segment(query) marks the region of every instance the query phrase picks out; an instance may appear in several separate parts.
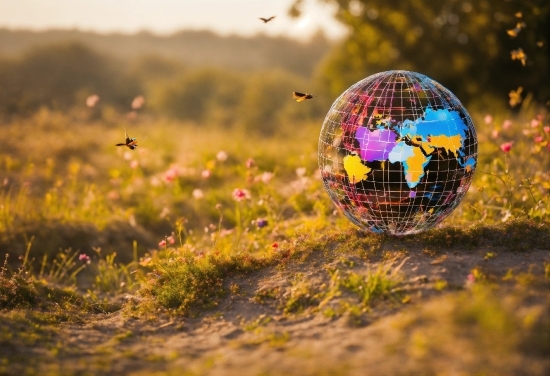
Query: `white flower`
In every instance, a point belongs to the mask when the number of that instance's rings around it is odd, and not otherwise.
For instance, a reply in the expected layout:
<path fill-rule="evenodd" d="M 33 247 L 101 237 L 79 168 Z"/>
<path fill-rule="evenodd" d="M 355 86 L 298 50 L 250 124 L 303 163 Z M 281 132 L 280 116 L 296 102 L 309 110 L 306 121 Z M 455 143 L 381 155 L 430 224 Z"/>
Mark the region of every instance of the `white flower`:
<path fill-rule="evenodd" d="M 202 199 L 204 197 L 204 193 L 200 188 L 199 190 L 198 188 L 193 190 L 192 195 L 196 200 Z"/>
<path fill-rule="evenodd" d="M 306 168 L 304 167 L 300 167 L 296 169 L 296 173 L 298 177 L 302 177 L 304 176 L 306 172 Z"/>
<path fill-rule="evenodd" d="M 222 150 L 217 153 L 216 157 L 218 161 L 223 162 L 227 160 L 228 156 L 226 152 Z"/>

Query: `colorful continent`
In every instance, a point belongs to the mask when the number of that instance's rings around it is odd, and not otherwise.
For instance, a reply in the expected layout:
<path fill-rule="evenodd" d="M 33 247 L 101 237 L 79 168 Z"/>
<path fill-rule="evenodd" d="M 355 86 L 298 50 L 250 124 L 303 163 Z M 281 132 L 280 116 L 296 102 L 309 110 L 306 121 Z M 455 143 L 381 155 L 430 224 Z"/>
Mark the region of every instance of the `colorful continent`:
<path fill-rule="evenodd" d="M 446 153 L 452 152 L 456 158 L 458 156 L 458 152 L 462 145 L 462 139 L 460 135 L 449 136 L 445 135 L 439 135 L 435 136 L 428 136 L 428 144 L 432 147 L 439 148 L 443 148 L 448 151 Z"/>
<path fill-rule="evenodd" d="M 431 156 L 425 156 L 422 152 L 419 147 L 412 147 L 413 155 L 405 160 L 403 164 L 404 166 L 405 179 L 409 187 L 409 188 L 413 188 L 419 183 L 421 178 L 425 175 L 424 167 L 427 165 L 431 158 Z"/>
<path fill-rule="evenodd" d="M 343 158 L 343 162 L 344 168 L 351 182 L 357 183 L 363 180 L 366 180 L 367 176 L 366 175 L 372 170 L 366 166 L 361 163 L 361 158 L 357 155 L 348 155 Z"/>
<path fill-rule="evenodd" d="M 430 106 L 425 111 L 423 116 L 413 121 L 406 119 L 398 129 L 400 137 L 408 136 L 412 143 L 408 145 L 403 141 L 397 141 L 397 135 L 393 130 L 385 129 L 379 129 L 372 131 L 365 127 L 357 127 L 356 138 L 360 146 L 360 158 L 356 155 L 344 157 L 344 167 L 349 177 L 357 182 L 366 179 L 366 174 L 372 170 L 361 163 L 361 159 L 368 162 L 388 160 L 392 163 L 399 162 L 404 166 L 405 179 L 410 188 L 414 188 L 425 174 L 424 168 L 431 159 L 430 153 L 436 148 L 442 148 L 458 158 L 465 138 L 468 127 L 460 117 L 458 112 L 446 109 L 433 110 Z M 469 160 L 463 166 L 470 171 L 476 163 Z"/>
<path fill-rule="evenodd" d="M 385 129 L 379 129 L 372 131 L 365 127 L 358 127 L 356 134 L 356 138 L 360 145 L 360 155 L 362 160 L 370 162 L 375 161 L 383 161 L 387 159 L 389 154 L 396 144 L 397 135 L 394 131 Z"/>

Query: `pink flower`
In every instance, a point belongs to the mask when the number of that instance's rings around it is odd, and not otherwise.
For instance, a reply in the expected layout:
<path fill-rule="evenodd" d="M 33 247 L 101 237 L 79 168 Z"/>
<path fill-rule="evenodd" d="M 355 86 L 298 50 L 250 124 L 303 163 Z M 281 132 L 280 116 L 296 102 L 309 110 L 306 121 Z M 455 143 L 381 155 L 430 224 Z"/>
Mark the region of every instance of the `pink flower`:
<path fill-rule="evenodd" d="M 223 151 L 219 151 L 216 155 L 217 160 L 221 162 L 227 161 L 228 155 L 225 151 L 221 150 Z"/>
<path fill-rule="evenodd" d="M 530 123 L 531 128 L 535 128 L 539 126 L 539 121 L 536 119 L 532 119 Z"/>
<path fill-rule="evenodd" d="M 273 177 L 273 173 L 271 172 L 265 172 L 255 178 L 255 181 L 261 181 L 265 184 L 267 184 L 271 181 Z"/>
<path fill-rule="evenodd" d="M 97 95 L 95 94 L 87 97 L 86 101 L 86 105 L 90 108 L 91 108 L 95 107 L 98 102 L 100 99 L 101 98 Z"/>
<path fill-rule="evenodd" d="M 500 147 L 503 152 L 507 153 L 511 150 L 512 146 L 512 142 L 508 142 L 501 144 Z"/>
<path fill-rule="evenodd" d="M 175 239 L 173 235 L 171 235 L 166 238 L 166 240 L 169 242 L 167 243 L 171 245 L 175 244 Z"/>
<path fill-rule="evenodd" d="M 499 130 L 497 129 L 493 129 L 492 132 L 492 136 L 493 138 L 497 138 L 499 134 Z"/>
<path fill-rule="evenodd" d="M 235 190 L 234 188 L 232 195 L 234 200 L 235 200 L 238 202 L 242 201 L 246 199 L 250 199 L 251 196 L 249 191 L 246 189 L 236 188 Z"/>
<path fill-rule="evenodd" d="M 491 124 L 493 121 L 493 117 L 490 115 L 486 115 L 484 118 L 484 122 L 487 124 Z"/>
<path fill-rule="evenodd" d="M 178 172 L 177 168 L 173 167 L 171 168 L 165 172 L 164 179 L 168 182 L 172 182 L 178 176 Z"/>
<path fill-rule="evenodd" d="M 534 139 L 534 142 L 537 143 L 541 143 L 543 140 L 543 136 L 539 135 L 540 136 L 536 136 Z"/>
<path fill-rule="evenodd" d="M 245 164 L 247 169 L 249 169 L 255 166 L 255 162 L 252 158 L 248 158 Z"/>
<path fill-rule="evenodd" d="M 471 288 L 474 284 L 476 281 L 475 275 L 471 273 L 469 273 L 466 278 L 466 279 L 465 283 L 466 287 Z"/>
<path fill-rule="evenodd" d="M 136 169 L 139 165 L 139 162 L 136 160 L 132 160 L 130 164 L 130 166 L 132 169 Z"/>
<path fill-rule="evenodd" d="M 545 133 L 550 133 L 550 126 L 544 126 L 543 129 Z"/>
<path fill-rule="evenodd" d="M 512 125 L 512 121 L 508 120 L 505 120 L 502 125 L 503 129 L 507 129 L 511 127 Z"/>
<path fill-rule="evenodd" d="M 210 177 L 211 175 L 211 174 L 210 170 L 206 169 L 201 172 L 201 174 L 202 178 L 206 179 Z"/>
<path fill-rule="evenodd" d="M 85 254 L 80 254 L 79 257 L 79 261 L 82 261 L 83 263 L 90 264 L 91 260 L 89 256 Z"/>
<path fill-rule="evenodd" d="M 166 240 L 163 240 L 159 242 L 158 245 L 160 247 L 165 247 L 167 243 Z"/>
<path fill-rule="evenodd" d="M 277 242 L 273 242 L 271 245 L 271 247 L 276 249 L 277 247 L 278 249 L 279 245 Z"/>
<path fill-rule="evenodd" d="M 144 97 L 141 94 L 133 99 L 131 106 L 133 110 L 137 110 L 141 108 L 144 105 L 145 101 Z"/>
<path fill-rule="evenodd" d="M 111 200 L 118 200 L 120 197 L 119 193 L 117 191 L 113 190 L 107 193 L 107 198 Z"/>

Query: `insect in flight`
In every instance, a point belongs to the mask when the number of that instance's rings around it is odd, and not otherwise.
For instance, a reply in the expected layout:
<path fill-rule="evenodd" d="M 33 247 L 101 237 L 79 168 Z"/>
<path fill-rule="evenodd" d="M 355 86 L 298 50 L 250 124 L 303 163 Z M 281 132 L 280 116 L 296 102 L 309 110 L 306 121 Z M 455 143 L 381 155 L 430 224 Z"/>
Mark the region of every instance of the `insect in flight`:
<path fill-rule="evenodd" d="M 125 127 L 125 143 L 119 143 L 114 146 L 125 146 L 132 150 L 134 150 L 138 147 L 136 138 L 129 138 Z"/>
<path fill-rule="evenodd" d="M 266 23 L 270 21 L 275 18 L 275 16 L 271 16 L 273 17 L 265 18 L 260 17 L 259 19 L 263 21 L 265 23 Z"/>
<path fill-rule="evenodd" d="M 295 102 L 301 102 L 314 97 L 313 95 L 307 93 L 293 92 L 293 99 L 297 101 Z"/>

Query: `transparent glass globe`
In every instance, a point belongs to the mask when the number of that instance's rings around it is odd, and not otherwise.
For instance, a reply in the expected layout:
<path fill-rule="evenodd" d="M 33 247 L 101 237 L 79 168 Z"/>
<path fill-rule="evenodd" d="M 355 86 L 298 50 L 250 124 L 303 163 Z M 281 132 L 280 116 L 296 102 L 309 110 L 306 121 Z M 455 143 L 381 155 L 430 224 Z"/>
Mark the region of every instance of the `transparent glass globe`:
<path fill-rule="evenodd" d="M 338 208 L 355 224 L 364 230 L 395 235 L 413 234 L 431 228 L 448 216 L 460 202 L 469 188 L 477 163 L 477 137 L 473 123 L 468 113 L 454 94 L 437 82 L 422 74 L 406 71 L 387 71 L 370 76 L 353 85 L 337 98 L 325 118 L 319 140 L 318 156 L 320 170 L 326 190 Z"/>

